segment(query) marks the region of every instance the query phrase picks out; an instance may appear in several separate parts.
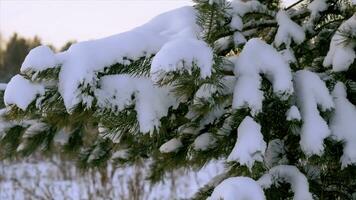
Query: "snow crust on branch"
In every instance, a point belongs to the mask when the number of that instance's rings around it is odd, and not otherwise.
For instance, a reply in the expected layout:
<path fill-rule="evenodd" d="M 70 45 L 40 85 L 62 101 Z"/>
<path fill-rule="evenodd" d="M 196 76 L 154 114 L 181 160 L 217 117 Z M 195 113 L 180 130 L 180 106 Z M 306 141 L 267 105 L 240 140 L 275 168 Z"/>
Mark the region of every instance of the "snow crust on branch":
<path fill-rule="evenodd" d="M 356 56 L 354 49 L 356 46 L 356 42 L 347 42 L 347 38 L 344 34 L 351 34 L 355 36 L 356 30 L 356 13 L 352 17 L 342 23 L 332 38 L 330 43 L 330 47 L 328 52 L 324 60 L 323 64 L 325 67 L 332 66 L 332 70 L 336 72 L 343 71 L 347 71 L 352 63 L 353 63 Z"/>
<path fill-rule="evenodd" d="M 118 75 L 110 75 L 102 77 L 99 82 L 100 88 L 95 90 L 95 94 L 97 97 L 97 104 L 100 109 L 109 109 L 115 112 L 121 111 L 134 103 L 141 132 L 145 133 L 154 131 L 154 128 L 158 128 L 160 125 L 160 119 L 168 114 L 168 110 L 171 106 L 175 107 L 177 105 L 176 98 L 170 93 L 170 89 L 167 87 L 158 87 L 154 85 L 152 81 L 148 78 L 131 77 L 130 75 L 124 74 Z"/>
<path fill-rule="evenodd" d="M 303 123 L 301 131 L 301 137 L 300 144 L 303 151 L 309 156 L 314 154 L 318 155 L 322 154 L 324 149 L 323 144 L 323 140 L 330 135 L 330 131 L 326 121 L 319 115 L 318 104 L 322 111 L 331 110 L 334 106 L 334 104 L 331 96 L 324 82 L 319 78 L 317 74 L 306 70 L 301 70 L 296 72 L 294 77 L 296 97 L 297 97 L 297 104 L 300 110 L 302 118 Z"/>
<path fill-rule="evenodd" d="M 275 38 L 274 43 L 278 46 L 282 46 L 280 45 L 285 44 L 288 49 L 290 45 L 292 40 L 297 44 L 298 44 L 302 43 L 305 39 L 305 33 L 302 27 L 289 18 L 289 15 L 283 10 L 281 10 L 277 13 L 276 18 L 277 22 L 279 26 Z"/>
<path fill-rule="evenodd" d="M 247 116 L 241 123 L 238 128 L 237 131 L 238 134 L 236 143 L 232 151 L 228 157 L 226 161 L 237 161 L 242 165 L 246 165 L 250 170 L 256 160 L 262 162 L 266 149 L 266 143 L 263 139 L 263 136 L 261 132 L 261 126 L 252 119 L 251 117 Z"/>
<path fill-rule="evenodd" d="M 343 168 L 347 167 L 349 165 L 356 165 L 356 149 L 355 151 L 356 143 L 356 108 L 347 98 L 346 88 L 344 84 L 339 81 L 335 86 L 332 94 L 334 99 L 335 105 L 335 110 L 332 116 L 330 124 L 330 128 L 334 137 L 338 140 L 344 142 L 343 155 L 340 160 Z"/>
<path fill-rule="evenodd" d="M 205 78 L 210 76 L 212 71 L 213 59 L 213 52 L 211 48 L 203 41 L 195 39 L 189 38 L 179 38 L 166 43 L 161 49 L 154 57 L 152 61 L 151 69 L 150 73 L 153 80 L 157 80 L 160 72 L 165 72 L 186 70 L 191 73 L 191 72 L 194 67 L 198 67 L 200 70 L 200 74 L 201 78 Z"/>
<path fill-rule="evenodd" d="M 48 46 L 41 45 L 31 50 L 29 54 L 26 56 L 24 61 L 22 64 L 20 71 L 23 73 L 25 73 L 29 71 L 42 71 L 51 68 L 58 67 L 59 63 L 55 54 Z"/>
<path fill-rule="evenodd" d="M 147 23 L 130 31 L 122 33 L 101 39 L 77 43 L 72 45 L 67 51 L 55 54 L 47 46 L 41 46 L 34 49 L 28 54 L 22 67 L 22 73 L 28 70 L 37 71 L 42 71 L 51 67 L 60 66 L 58 89 L 63 98 L 66 109 L 70 113 L 77 104 L 83 102 L 86 107 L 91 107 L 94 98 L 82 91 L 91 91 L 95 87 L 98 80 L 97 73 L 104 71 L 104 69 L 118 63 L 128 66 L 131 62 L 141 58 L 150 57 L 157 54 L 153 59 L 153 71 L 164 70 L 166 71 L 179 70 L 183 67 L 179 62 L 184 60 L 186 64 L 184 67 L 189 70 L 192 66 L 193 61 L 201 70 L 201 75 L 203 79 L 211 74 L 212 56 L 212 51 L 210 47 L 198 38 L 201 29 L 196 23 L 196 10 L 192 7 L 187 6 L 164 13 L 154 18 Z"/>
<path fill-rule="evenodd" d="M 168 153 L 177 152 L 183 145 L 180 139 L 176 138 L 172 138 L 172 139 L 168 141 L 160 146 L 159 151 L 162 153 Z"/>
<path fill-rule="evenodd" d="M 15 75 L 10 81 L 7 85 L 4 95 L 4 101 L 6 105 L 15 105 L 19 108 L 23 110 L 26 110 L 29 104 L 30 104 L 35 100 L 38 95 L 42 95 L 45 93 L 45 89 L 43 85 L 35 83 L 34 83 L 20 75 Z"/>
<path fill-rule="evenodd" d="M 298 108 L 294 105 L 290 107 L 290 110 L 289 108 L 286 114 L 286 118 L 288 122 L 289 121 L 295 120 L 299 121 L 301 120 L 301 116 Z"/>
<path fill-rule="evenodd" d="M 258 1 L 254 0 L 248 1 L 237 0 L 233 0 L 229 3 L 231 3 L 231 9 L 228 11 L 229 13 L 232 17 L 231 21 L 230 26 L 233 30 L 236 30 L 241 31 L 243 28 L 243 23 L 242 18 L 245 14 L 253 12 L 260 12 L 265 11 L 267 10 L 266 6 L 262 4 Z"/>
<path fill-rule="evenodd" d="M 213 134 L 208 132 L 209 133 L 204 133 L 198 136 L 194 141 L 194 142 L 193 146 L 194 150 L 199 151 L 205 151 L 209 149 L 210 148 L 214 147 L 216 143 L 216 139 L 214 138 Z"/>
<path fill-rule="evenodd" d="M 309 191 L 309 184 L 307 178 L 299 171 L 297 167 L 289 165 L 280 165 L 274 167 L 270 169 L 268 173 L 264 175 L 257 181 L 261 186 L 261 187 L 265 189 L 270 188 L 272 184 L 274 184 L 278 185 L 279 182 L 287 182 L 291 184 L 292 192 L 293 190 L 294 194 L 293 200 L 313 200 L 312 195 Z"/>
<path fill-rule="evenodd" d="M 260 185 L 254 180 L 248 177 L 232 177 L 227 179 L 226 179 L 219 184 L 214 190 L 212 194 L 207 200 L 218 200 L 222 199 L 227 200 L 264 200 L 266 199 L 263 191 Z"/>
<path fill-rule="evenodd" d="M 293 93 L 292 75 L 288 63 L 284 60 L 283 56 L 272 47 L 261 40 L 256 38 L 252 38 L 246 43 L 242 51 L 238 57 L 234 57 L 235 68 L 234 72 L 237 77 L 233 98 L 233 102 L 232 107 L 237 109 L 247 107 L 251 109 L 251 114 L 254 115 L 258 113 L 262 110 L 262 102 L 264 98 L 263 93 L 260 89 L 261 87 L 261 80 L 260 73 L 265 74 L 267 79 L 272 83 L 274 93 L 281 97 L 286 97 Z"/>

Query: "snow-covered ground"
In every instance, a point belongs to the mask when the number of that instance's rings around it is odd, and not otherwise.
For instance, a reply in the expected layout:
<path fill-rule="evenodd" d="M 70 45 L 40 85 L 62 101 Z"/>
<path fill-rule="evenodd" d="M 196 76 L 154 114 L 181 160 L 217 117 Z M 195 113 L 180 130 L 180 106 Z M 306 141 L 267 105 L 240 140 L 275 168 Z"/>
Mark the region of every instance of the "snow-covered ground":
<path fill-rule="evenodd" d="M 167 175 L 165 181 L 152 186 L 144 179 L 148 169 L 143 166 L 120 168 L 114 169 L 110 164 L 107 169 L 102 171 L 94 170 L 83 174 L 76 168 L 72 162 L 64 161 L 53 158 L 42 161 L 27 160 L 20 162 L 2 162 L 0 165 L 0 200 L 9 200 L 38 199 L 71 200 L 108 199 L 146 199 L 187 199 L 193 195 L 198 189 L 209 181 L 213 177 L 224 170 L 222 162 L 217 162 L 211 163 L 199 171 L 195 172 L 190 172 L 178 171 Z"/>

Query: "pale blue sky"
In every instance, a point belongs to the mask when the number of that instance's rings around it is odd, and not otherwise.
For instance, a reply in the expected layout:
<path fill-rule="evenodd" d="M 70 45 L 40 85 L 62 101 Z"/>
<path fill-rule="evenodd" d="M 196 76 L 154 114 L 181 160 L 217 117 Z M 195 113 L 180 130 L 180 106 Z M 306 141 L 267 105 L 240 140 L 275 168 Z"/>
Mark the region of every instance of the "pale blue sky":
<path fill-rule="evenodd" d="M 153 17 L 163 12 L 186 5 L 192 5 L 192 0 L 0 0 L 0 31 L 6 40 L 15 31 L 26 37 L 32 37 L 35 35 L 39 35 L 45 43 L 51 43 L 58 47 L 63 45 L 66 41 L 74 39 L 80 41 L 104 37 L 117 33 L 129 30 L 144 23 Z"/>

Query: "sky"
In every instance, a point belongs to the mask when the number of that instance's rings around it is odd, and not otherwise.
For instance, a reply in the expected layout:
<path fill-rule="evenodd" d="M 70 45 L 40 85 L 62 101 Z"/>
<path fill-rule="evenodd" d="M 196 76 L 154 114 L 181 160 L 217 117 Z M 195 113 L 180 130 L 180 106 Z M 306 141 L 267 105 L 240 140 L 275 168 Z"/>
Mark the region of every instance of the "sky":
<path fill-rule="evenodd" d="M 69 40 L 83 41 L 93 39 L 100 38 L 122 32 L 127 31 L 148 21 L 155 16 L 163 12 L 180 7 L 192 4 L 190 0 L 0 0 L 0 31 L 3 38 L 8 39 L 14 32 L 18 32 L 21 36 L 30 37 L 38 35 L 44 43 L 50 43 L 57 47 L 61 46 Z"/>
<path fill-rule="evenodd" d="M 15 31 L 21 35 L 27 37 L 33 37 L 37 35 L 41 38 L 44 43 L 54 44 L 54 46 L 59 47 L 63 46 L 69 40 L 83 41 L 93 39 L 100 38 L 122 32 L 127 31 L 148 21 L 155 16 L 163 12 L 180 7 L 193 4 L 191 0 L 0 0 L 0 32 L 3 38 L 8 39 Z M 285 0 L 289 3 L 296 0 Z"/>

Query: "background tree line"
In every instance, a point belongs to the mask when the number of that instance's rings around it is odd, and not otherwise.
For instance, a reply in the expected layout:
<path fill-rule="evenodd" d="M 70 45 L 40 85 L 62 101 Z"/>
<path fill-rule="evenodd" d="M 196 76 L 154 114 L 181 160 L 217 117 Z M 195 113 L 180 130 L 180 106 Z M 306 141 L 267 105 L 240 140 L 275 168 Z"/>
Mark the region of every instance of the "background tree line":
<path fill-rule="evenodd" d="M 30 50 L 42 44 L 40 37 L 36 36 L 32 38 L 26 38 L 16 33 L 15 33 L 6 41 L 0 36 L 0 82 L 7 83 L 11 78 L 11 77 L 18 73 L 19 73 L 21 65 L 26 56 Z M 56 49 L 52 44 L 46 44 L 55 51 L 63 51 L 69 48 L 75 41 L 69 41 L 58 49 Z"/>

